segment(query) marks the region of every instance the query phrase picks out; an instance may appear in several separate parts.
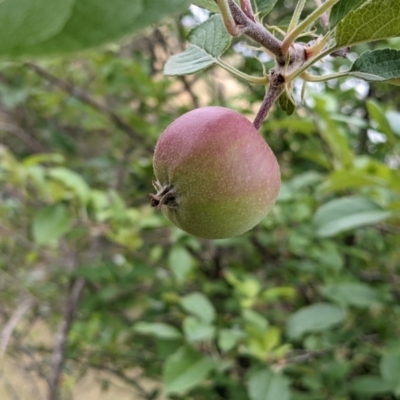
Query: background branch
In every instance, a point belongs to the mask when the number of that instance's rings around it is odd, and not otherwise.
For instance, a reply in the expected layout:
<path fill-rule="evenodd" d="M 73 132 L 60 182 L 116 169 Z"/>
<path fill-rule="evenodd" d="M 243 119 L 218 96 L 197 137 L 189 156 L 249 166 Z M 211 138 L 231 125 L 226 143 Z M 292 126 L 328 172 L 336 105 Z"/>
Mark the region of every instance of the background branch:
<path fill-rule="evenodd" d="M 115 126 L 124 132 L 132 139 L 136 141 L 143 141 L 143 137 L 131 127 L 131 126 L 112 110 L 104 104 L 93 98 L 90 94 L 68 82 L 57 77 L 52 74 L 45 69 L 35 64 L 29 62 L 25 64 L 36 73 L 56 87 L 87 104 L 101 113 L 107 116 Z"/>
<path fill-rule="evenodd" d="M 70 288 L 65 299 L 64 306 L 63 319 L 59 326 L 58 332 L 56 336 L 52 357 L 51 370 L 52 372 L 49 381 L 49 387 L 48 400 L 59 400 L 59 386 L 61 375 L 65 362 L 65 353 L 68 335 L 77 311 L 78 305 L 85 286 L 85 281 L 82 277 L 76 280 L 74 279 L 70 281 Z"/>

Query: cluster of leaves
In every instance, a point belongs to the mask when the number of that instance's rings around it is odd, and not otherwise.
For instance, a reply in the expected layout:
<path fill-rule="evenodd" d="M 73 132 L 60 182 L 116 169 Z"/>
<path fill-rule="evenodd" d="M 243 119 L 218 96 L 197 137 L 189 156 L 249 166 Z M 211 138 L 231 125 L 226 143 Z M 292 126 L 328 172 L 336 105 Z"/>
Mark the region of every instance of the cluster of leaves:
<path fill-rule="evenodd" d="M 328 31 L 323 33 L 316 39 L 309 41 L 307 49 L 309 53 L 309 60 L 290 73 L 285 74 L 286 83 L 286 92 L 281 95 L 279 104 L 290 116 L 294 111 L 296 104 L 292 97 L 291 81 L 297 77 L 301 77 L 306 81 L 323 81 L 347 77 L 355 77 L 374 82 L 385 82 L 398 85 L 400 77 L 399 61 L 400 57 L 400 51 L 392 48 L 383 48 L 372 51 L 368 50 L 362 53 L 347 70 L 337 73 L 320 76 L 311 75 L 306 71 L 321 59 L 330 54 L 342 55 L 346 56 L 349 48 L 354 45 L 396 37 L 400 35 L 400 25 L 397 16 L 400 10 L 400 6 L 396 0 L 374 0 L 349 2 L 343 0 L 334 2 L 326 23 Z M 269 80 L 263 65 L 264 76 L 251 76 L 239 71 L 220 58 L 230 46 L 232 38 L 225 29 L 224 17 L 217 13 L 192 30 L 188 36 L 189 46 L 185 51 L 170 58 L 164 67 L 164 74 L 172 76 L 176 76 L 196 73 L 216 64 L 240 78 L 256 84 L 265 85 Z M 318 16 L 313 16 L 318 10 L 304 19 L 304 27 L 303 22 L 295 26 L 305 2 L 298 2 L 299 9 L 295 11 L 289 26 L 274 27 L 284 36 L 283 46 L 289 36 L 293 35 L 293 40 L 301 36 L 313 38 L 317 28 L 313 27 L 314 31 L 309 30 Z M 252 1 L 258 18 L 261 22 L 272 9 L 276 2 Z M 219 11 L 214 1 L 202 1 L 196 3 L 212 12 Z"/>
<path fill-rule="evenodd" d="M 198 104 L 200 95 L 209 92 L 213 101 L 248 113 L 259 93 L 247 87 L 239 99 L 229 97 L 229 83 L 222 89 L 211 71 L 196 80 L 183 77 L 180 84 L 159 77 L 166 53 L 183 38 L 170 26 L 168 39 L 160 31 L 122 46 L 85 54 L 85 58 L 47 62 L 45 69 L 34 64 L 1 66 L 0 83 L 0 205 L 0 322 L 14 335 L 5 342 L 6 335 L 0 336 L 0 350 L 18 358 L 29 355 L 28 369 L 48 378 L 52 373 L 52 342 L 45 338 L 40 343 L 30 341 L 30 333 L 38 320 L 55 332 L 66 317 L 62 305 L 77 281 L 86 283 L 68 338 L 62 393 L 69 392 L 68 382 L 77 382 L 90 369 L 110 372 L 132 385 L 132 391 L 145 399 L 231 399 L 267 400 L 284 399 L 393 399 L 400 395 L 399 219 L 400 203 L 399 149 L 399 97 L 395 86 L 372 84 L 366 97 L 360 99 L 356 89 L 333 81 L 321 91 L 308 90 L 306 102 L 290 118 L 277 108 L 261 129 L 280 162 L 284 183 L 275 209 L 256 229 L 240 237 L 218 241 L 197 240 L 170 226 L 162 216 L 151 210 L 147 202 L 152 180 L 151 152 L 159 134 L 176 116 Z M 219 50 L 209 40 L 202 40 L 197 27 L 191 43 L 217 59 Z M 140 379 L 132 378 L 128 372 L 139 367 L 143 376 L 163 383 L 161 388 L 145 390 Z M 251 75 L 260 66 L 245 58 L 242 70 Z M 288 11 L 280 6 L 269 16 L 271 25 Z M 25 310 L 24 323 L 13 324 L 20 309 Z M 271 0 L 257 3 L 269 11 Z M 29 298 L 31 307 L 19 307 Z M 335 67 L 343 64 L 342 60 L 334 60 Z M 205 24 L 219 20 L 216 15 Z"/>

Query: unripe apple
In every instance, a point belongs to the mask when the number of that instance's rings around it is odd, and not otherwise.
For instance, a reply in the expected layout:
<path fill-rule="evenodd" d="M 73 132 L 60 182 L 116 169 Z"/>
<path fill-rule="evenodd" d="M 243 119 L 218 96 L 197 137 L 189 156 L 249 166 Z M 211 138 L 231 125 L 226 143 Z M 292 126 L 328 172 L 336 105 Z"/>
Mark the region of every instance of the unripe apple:
<path fill-rule="evenodd" d="M 155 148 L 154 159 L 154 170 L 157 181 L 153 182 L 158 194 L 151 194 L 151 205 L 162 210 L 173 223 L 183 230 L 199 238 L 217 239 L 231 237 L 244 233 L 260 222 L 271 209 L 277 198 L 280 186 L 280 171 L 276 158 L 268 145 L 250 121 L 236 111 L 221 107 L 203 107 L 189 112 L 175 120 L 161 135 Z"/>

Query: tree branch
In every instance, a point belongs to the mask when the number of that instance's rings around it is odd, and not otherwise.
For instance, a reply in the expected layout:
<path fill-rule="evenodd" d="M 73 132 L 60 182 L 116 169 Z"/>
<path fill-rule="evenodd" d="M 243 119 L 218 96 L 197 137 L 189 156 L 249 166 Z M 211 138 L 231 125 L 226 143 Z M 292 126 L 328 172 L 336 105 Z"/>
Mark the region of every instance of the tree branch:
<path fill-rule="evenodd" d="M 15 328 L 18 323 L 29 310 L 33 304 L 33 299 L 29 298 L 23 301 L 17 308 L 11 316 L 9 320 L 1 332 L 0 337 L 0 359 L 2 358 L 6 350 L 9 341 Z"/>
<path fill-rule="evenodd" d="M 25 64 L 36 73 L 56 87 L 62 90 L 68 94 L 82 101 L 101 113 L 107 116 L 115 126 L 123 131 L 132 139 L 136 141 L 142 141 L 143 137 L 136 132 L 131 126 L 112 110 L 104 104 L 93 98 L 90 94 L 68 82 L 61 79 L 53 75 L 43 68 L 35 64 L 29 62 Z"/>
<path fill-rule="evenodd" d="M 237 25 L 241 27 L 242 32 L 260 44 L 267 49 L 276 56 L 278 62 L 283 64 L 285 61 L 285 57 L 283 54 L 281 49 L 282 43 L 279 39 L 275 38 L 266 28 L 259 24 L 253 21 L 239 8 L 233 0 L 227 0 L 234 20 Z"/>
<path fill-rule="evenodd" d="M 270 74 L 271 80 L 266 95 L 260 108 L 253 123 L 254 126 L 258 131 L 269 112 L 274 103 L 282 93 L 284 89 L 284 84 L 285 80 L 282 74 L 277 73 L 273 70 L 271 70 L 271 76 Z"/>
<path fill-rule="evenodd" d="M 85 286 L 85 281 L 82 277 L 76 280 L 71 280 L 69 290 L 65 299 L 64 306 L 63 319 L 59 326 L 58 332 L 56 336 L 53 350 L 51 366 L 52 366 L 52 374 L 49 380 L 49 387 L 48 400 L 59 400 L 59 385 L 62 372 L 65 362 L 65 353 L 68 335 L 77 311 L 78 305 Z"/>

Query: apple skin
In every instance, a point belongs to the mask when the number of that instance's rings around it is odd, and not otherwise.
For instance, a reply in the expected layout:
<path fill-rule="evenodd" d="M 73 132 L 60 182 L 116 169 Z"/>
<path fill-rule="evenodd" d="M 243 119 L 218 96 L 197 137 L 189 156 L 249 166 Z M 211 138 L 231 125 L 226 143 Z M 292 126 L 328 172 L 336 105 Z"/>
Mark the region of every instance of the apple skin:
<path fill-rule="evenodd" d="M 249 120 L 236 111 L 221 107 L 202 107 L 184 114 L 167 127 L 160 137 L 156 145 L 154 155 L 154 171 L 157 181 L 153 183 L 159 193 L 151 195 L 151 205 L 162 210 L 173 223 L 183 230 L 197 237 L 209 239 L 219 239 L 239 235 L 249 230 L 261 221 L 274 205 L 279 192 L 281 182 L 279 165 L 273 152 L 260 134 Z"/>

